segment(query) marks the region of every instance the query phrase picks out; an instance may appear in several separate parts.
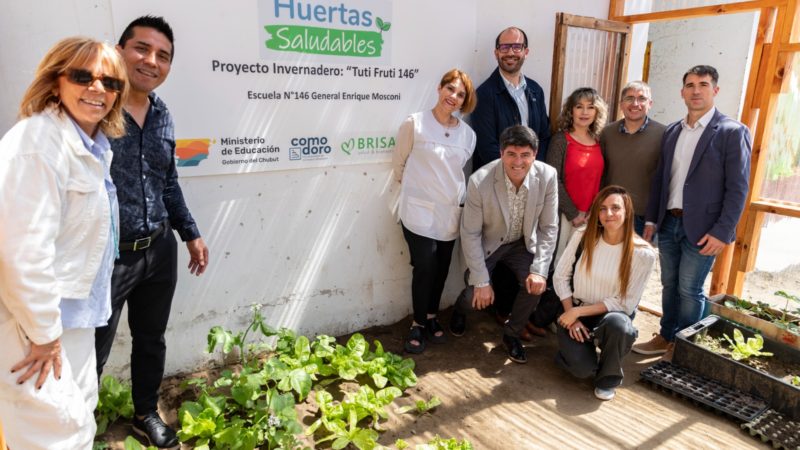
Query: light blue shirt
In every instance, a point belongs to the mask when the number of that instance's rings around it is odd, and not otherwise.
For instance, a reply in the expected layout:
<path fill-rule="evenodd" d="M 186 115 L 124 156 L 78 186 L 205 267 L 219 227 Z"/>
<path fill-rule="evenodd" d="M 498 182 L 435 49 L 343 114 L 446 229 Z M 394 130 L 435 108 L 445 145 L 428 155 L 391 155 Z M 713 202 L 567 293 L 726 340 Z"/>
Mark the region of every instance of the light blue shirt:
<path fill-rule="evenodd" d="M 100 267 L 91 288 L 89 299 L 80 299 L 62 298 L 60 304 L 62 325 L 63 329 L 86 328 L 94 328 L 106 325 L 111 313 L 110 283 L 115 259 L 118 253 L 118 237 L 119 211 L 115 186 L 110 176 L 110 143 L 102 132 L 98 131 L 94 140 L 90 137 L 73 121 L 86 149 L 104 165 L 104 176 L 110 207 L 111 217 L 108 242 L 104 252 Z"/>
<path fill-rule="evenodd" d="M 520 83 L 516 87 L 505 78 L 501 76 L 508 91 L 517 105 L 520 113 L 521 121 L 521 125 L 528 126 L 528 119 L 529 113 L 526 92 L 526 83 L 524 75 L 520 75 Z"/>

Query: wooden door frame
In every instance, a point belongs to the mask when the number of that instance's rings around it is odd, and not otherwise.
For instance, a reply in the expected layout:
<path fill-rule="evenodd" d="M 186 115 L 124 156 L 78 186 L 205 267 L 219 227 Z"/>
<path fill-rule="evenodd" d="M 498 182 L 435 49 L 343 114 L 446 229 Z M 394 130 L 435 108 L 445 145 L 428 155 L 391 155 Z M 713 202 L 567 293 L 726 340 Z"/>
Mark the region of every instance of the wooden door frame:
<path fill-rule="evenodd" d="M 762 199 L 760 195 L 767 160 L 766 156 L 776 104 L 785 83 L 783 69 L 789 57 L 800 51 L 800 44 L 791 42 L 793 28 L 797 28 L 800 0 L 757 0 L 668 11 L 629 15 L 624 14 L 624 0 L 609 0 L 609 19 L 632 24 L 715 16 L 754 11 L 759 11 L 760 15 L 741 120 L 750 128 L 753 139 L 751 162 L 750 187 L 745 203 L 745 208 L 736 230 L 736 240 L 719 255 L 714 266 L 710 294 L 723 293 L 741 295 L 746 273 L 753 270 L 764 218 L 767 213 L 800 218 L 800 203 Z"/>
<path fill-rule="evenodd" d="M 566 59 L 567 33 L 569 27 L 573 27 L 620 33 L 621 37 L 620 45 L 621 50 L 617 60 L 615 75 L 617 82 L 613 98 L 605 99 L 609 107 L 609 117 L 615 117 L 618 110 L 619 94 L 626 81 L 629 56 L 631 48 L 631 37 L 632 25 L 621 22 L 574 15 L 561 12 L 556 14 L 556 21 L 553 60 L 553 69 L 551 79 L 550 102 L 550 121 L 552 130 L 557 130 L 557 121 L 561 110 L 563 93 L 563 78 Z"/>

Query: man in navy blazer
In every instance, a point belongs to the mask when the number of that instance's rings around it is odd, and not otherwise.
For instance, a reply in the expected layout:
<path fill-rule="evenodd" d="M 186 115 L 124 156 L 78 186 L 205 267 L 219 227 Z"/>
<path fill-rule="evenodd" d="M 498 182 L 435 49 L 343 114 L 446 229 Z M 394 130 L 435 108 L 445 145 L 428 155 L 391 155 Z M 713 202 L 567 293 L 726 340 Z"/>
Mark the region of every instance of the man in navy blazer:
<path fill-rule="evenodd" d="M 648 342 L 634 345 L 633 351 L 642 354 L 671 354 L 675 333 L 700 320 L 706 298 L 703 292 L 703 284 L 712 266 L 715 256 L 734 240 L 736 226 L 742 213 L 749 184 L 751 138 L 747 127 L 719 112 L 714 105 L 714 98 L 719 91 L 717 70 L 710 66 L 699 64 L 684 74 L 681 95 L 688 109 L 687 117 L 668 126 L 662 139 L 662 153 L 653 180 L 646 214 L 645 239 L 650 240 L 657 229 L 661 269 L 663 315 L 661 321 L 660 333 Z"/>

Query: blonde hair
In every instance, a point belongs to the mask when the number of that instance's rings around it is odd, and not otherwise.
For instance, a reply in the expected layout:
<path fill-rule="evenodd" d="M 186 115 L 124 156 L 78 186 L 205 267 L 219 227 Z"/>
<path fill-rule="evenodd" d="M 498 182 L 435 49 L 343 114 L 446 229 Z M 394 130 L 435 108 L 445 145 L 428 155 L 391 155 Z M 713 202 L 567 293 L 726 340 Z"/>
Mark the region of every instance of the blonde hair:
<path fill-rule="evenodd" d="M 123 88 L 117 95 L 111 110 L 99 124 L 99 128 L 106 136 L 114 138 L 123 136 L 125 132 L 125 122 L 123 110 L 129 91 L 129 86 L 126 68 L 118 52 L 109 44 L 85 37 L 70 37 L 57 42 L 47 53 L 37 67 L 33 82 L 28 87 L 21 101 L 19 109 L 19 118 L 26 118 L 43 111 L 50 106 L 58 107 L 61 113 L 66 109 L 61 103 L 58 93 L 58 79 L 70 68 L 85 68 L 91 63 L 99 59 L 103 66 L 110 68 L 110 73 L 104 74 L 123 80 Z"/>
<path fill-rule="evenodd" d="M 469 76 L 464 72 L 458 69 L 452 69 L 443 75 L 439 84 L 440 88 L 456 79 L 460 79 L 464 85 L 465 91 L 464 101 L 461 108 L 461 112 L 466 115 L 472 112 L 475 108 L 477 101 L 475 90 L 472 82 Z"/>
<path fill-rule="evenodd" d="M 635 245 L 649 245 L 644 241 L 635 237 L 634 230 L 634 216 L 633 203 L 631 197 L 623 187 L 616 185 L 610 185 L 601 190 L 596 196 L 591 206 L 587 224 L 582 239 L 584 254 L 582 265 L 587 274 L 591 273 L 592 261 L 594 250 L 604 231 L 599 220 L 599 211 L 602 204 L 609 196 L 617 194 L 621 196 L 625 210 L 625 217 L 623 225 L 623 246 L 618 273 L 620 284 L 620 296 L 625 297 L 629 286 Z"/>
<path fill-rule="evenodd" d="M 595 120 L 589 127 L 589 133 L 595 140 L 599 139 L 600 133 L 605 126 L 607 118 L 607 105 L 596 90 L 590 87 L 576 88 L 564 102 L 557 122 L 558 130 L 566 132 L 573 131 L 573 119 L 572 109 L 582 100 L 589 100 L 595 108 L 596 112 Z"/>

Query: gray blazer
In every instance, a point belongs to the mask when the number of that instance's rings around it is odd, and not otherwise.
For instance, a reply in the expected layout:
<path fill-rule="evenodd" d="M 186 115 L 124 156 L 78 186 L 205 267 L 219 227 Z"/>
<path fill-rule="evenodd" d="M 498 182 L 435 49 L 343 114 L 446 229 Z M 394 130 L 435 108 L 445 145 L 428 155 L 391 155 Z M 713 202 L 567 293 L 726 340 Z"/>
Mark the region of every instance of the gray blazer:
<path fill-rule="evenodd" d="M 470 272 L 468 283 L 473 286 L 479 283 L 489 282 L 490 278 L 485 261 L 496 249 L 508 242 L 503 242 L 510 228 L 510 215 L 505 177 L 502 160 L 495 160 L 474 173 L 468 181 L 467 195 L 460 228 L 461 245 Z M 524 242 L 529 252 L 534 256 L 529 272 L 546 277 L 555 248 L 558 232 L 558 199 L 557 176 L 554 168 L 540 161 L 534 161 L 528 174 L 529 193 L 524 213 L 523 226 Z"/>

